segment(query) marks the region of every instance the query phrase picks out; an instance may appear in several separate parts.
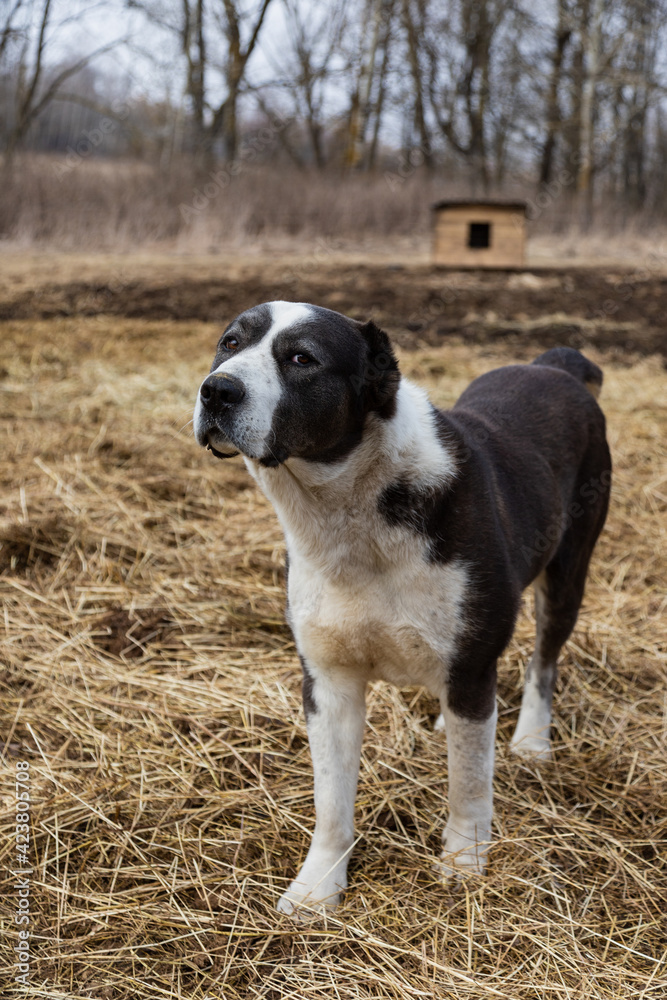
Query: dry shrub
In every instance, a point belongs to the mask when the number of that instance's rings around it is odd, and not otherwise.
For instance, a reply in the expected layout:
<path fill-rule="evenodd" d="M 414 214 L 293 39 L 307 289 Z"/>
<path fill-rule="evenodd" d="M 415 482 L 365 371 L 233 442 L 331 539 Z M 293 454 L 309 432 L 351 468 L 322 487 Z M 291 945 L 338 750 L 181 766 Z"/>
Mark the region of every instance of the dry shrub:
<path fill-rule="evenodd" d="M 595 357 L 606 368 L 605 403 L 616 467 L 610 520 L 596 551 L 582 616 L 563 657 L 555 709 L 555 762 L 538 766 L 513 758 L 506 748 L 518 711 L 522 673 L 534 637 L 530 604 L 501 663 L 494 844 L 488 875 L 455 888 L 442 886 L 431 871 L 447 809 L 446 745 L 431 727 L 438 705 L 422 690 L 375 686 L 370 693 L 357 808 L 358 840 L 345 904 L 328 922 L 296 928 L 273 907 L 304 854 L 313 822 L 311 767 L 300 700 L 300 668 L 284 619 L 283 546 L 274 514 L 252 486 L 240 461 L 219 463 L 195 446 L 187 426 L 196 385 L 206 370 L 217 332 L 209 325 L 99 318 L 12 323 L 3 342 L 6 443 L 1 454 L 3 547 L 1 656 L 3 664 L 2 857 L 7 987 L 13 978 L 13 787 L 15 761 L 29 759 L 32 779 L 33 955 L 29 996 L 116 998 L 380 998 L 662 998 L 667 974 L 665 827 L 667 781 L 664 614 L 666 416 L 663 371 L 657 360 Z M 507 347 L 452 343 L 402 356 L 405 370 L 429 386 L 437 403 L 449 404 L 473 376 L 516 357 Z"/>
<path fill-rule="evenodd" d="M 432 173 L 401 166 L 370 175 L 336 171 L 300 171 L 287 165 L 240 163 L 232 176 L 221 164 L 211 172 L 199 172 L 188 159 L 176 161 L 167 169 L 136 160 L 83 160 L 69 168 L 61 156 L 23 155 L 10 177 L 3 175 L 0 190 L 0 241 L 14 248 L 52 247 L 68 251 L 103 249 L 122 252 L 140 247 L 168 246 L 184 253 L 217 251 L 232 247 L 311 250 L 322 259 L 341 245 L 385 251 L 388 239 L 428 253 L 432 204 L 439 199 L 471 195 L 466 183 L 446 172 Z M 530 210 L 530 254 L 536 263 L 584 261 L 588 259 L 620 259 L 651 273 L 664 268 L 667 257 L 664 222 L 658 217 L 641 214 L 631 218 L 606 204 L 596 213 L 596 226 L 582 234 L 577 210 L 566 190 L 542 211 Z M 509 182 L 504 194 L 528 200 L 536 193 L 528 182 Z"/>
<path fill-rule="evenodd" d="M 326 247 L 330 240 L 427 234 L 430 220 L 430 205 L 442 191 L 442 183 L 427 176 L 391 177 L 296 171 L 290 168 L 246 165 L 232 177 L 221 167 L 211 174 L 198 172 L 187 160 L 174 164 L 167 172 L 146 163 L 118 160 L 90 160 L 63 171 L 63 161 L 55 157 L 26 156 L 4 182 L 0 198 L 0 238 L 22 246 L 44 245 L 72 251 L 83 248 L 124 248 L 169 243 L 182 250 L 205 249 L 250 243 L 278 237 L 317 239 Z"/>

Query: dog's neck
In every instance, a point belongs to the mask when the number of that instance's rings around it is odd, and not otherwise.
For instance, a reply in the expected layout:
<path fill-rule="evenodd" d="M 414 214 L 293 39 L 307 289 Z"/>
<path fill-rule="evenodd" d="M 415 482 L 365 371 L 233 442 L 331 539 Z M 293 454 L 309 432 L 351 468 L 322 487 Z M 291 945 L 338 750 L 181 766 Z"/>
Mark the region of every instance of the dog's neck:
<path fill-rule="evenodd" d="M 344 460 L 331 463 L 320 463 L 292 457 L 276 468 L 267 468 L 250 459 L 245 460 L 249 470 L 275 509 L 284 531 L 290 556 L 300 551 L 309 558 L 329 552 L 342 564 L 346 561 L 340 549 L 355 547 L 362 562 L 368 563 L 368 550 L 376 551 L 379 545 L 386 557 L 391 558 L 387 526 L 378 513 L 378 500 L 383 490 L 395 483 L 408 482 L 414 487 L 433 488 L 446 486 L 457 475 L 453 454 L 438 436 L 433 408 L 425 392 L 403 378 L 398 387 L 396 411 L 390 419 L 384 419 L 372 413 L 367 416 L 362 441 Z"/>

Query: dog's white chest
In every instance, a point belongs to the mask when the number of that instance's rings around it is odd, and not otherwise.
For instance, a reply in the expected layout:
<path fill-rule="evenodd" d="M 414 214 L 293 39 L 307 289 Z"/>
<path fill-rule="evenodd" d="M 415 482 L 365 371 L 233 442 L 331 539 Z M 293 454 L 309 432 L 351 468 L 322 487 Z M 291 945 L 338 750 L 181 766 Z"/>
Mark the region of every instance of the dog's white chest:
<path fill-rule="evenodd" d="M 349 669 L 367 674 L 369 680 L 382 679 L 397 685 L 422 684 L 439 694 L 461 625 L 461 612 L 468 574 L 463 564 L 453 563 L 442 566 L 428 563 L 416 551 L 408 564 L 384 573 L 366 574 L 361 578 L 331 582 L 306 562 L 297 560 L 290 568 L 289 583 L 290 615 L 300 653 L 321 670 Z"/>

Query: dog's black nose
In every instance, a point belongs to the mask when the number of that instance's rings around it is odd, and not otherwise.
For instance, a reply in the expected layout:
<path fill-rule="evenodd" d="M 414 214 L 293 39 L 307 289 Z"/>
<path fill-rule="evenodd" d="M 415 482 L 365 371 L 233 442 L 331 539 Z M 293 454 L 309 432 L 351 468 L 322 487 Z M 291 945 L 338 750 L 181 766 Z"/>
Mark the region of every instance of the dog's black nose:
<path fill-rule="evenodd" d="M 245 397 L 245 389 L 241 381 L 233 376 L 220 373 L 216 373 L 209 376 L 203 383 L 200 389 L 200 397 L 205 407 L 211 409 L 224 405 L 236 405 Z"/>

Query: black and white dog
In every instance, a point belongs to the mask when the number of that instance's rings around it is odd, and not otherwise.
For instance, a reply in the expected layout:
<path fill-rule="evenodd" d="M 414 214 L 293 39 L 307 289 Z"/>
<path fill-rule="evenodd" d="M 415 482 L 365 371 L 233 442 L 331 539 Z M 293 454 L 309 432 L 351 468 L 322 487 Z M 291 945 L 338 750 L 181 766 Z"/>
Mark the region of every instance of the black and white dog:
<path fill-rule="evenodd" d="M 303 668 L 303 697 L 314 770 L 316 828 L 304 865 L 278 904 L 281 911 L 324 910 L 338 903 L 354 838 L 353 818 L 368 682 L 379 678 L 400 685 L 422 684 L 439 697 L 448 746 L 450 815 L 443 836 L 442 872 L 446 875 L 483 869 L 491 836 L 497 661 L 512 633 L 523 589 L 534 583 L 537 630 L 535 651 L 527 667 L 522 704 L 512 746 L 517 752 L 544 758 L 550 755 L 551 706 L 558 653 L 574 627 L 583 594 L 589 559 L 607 513 L 611 468 L 604 417 L 594 398 L 602 382 L 602 371 L 573 348 L 550 349 L 531 364 L 503 367 L 475 379 L 450 411 L 437 411 L 420 388 L 401 377 L 387 336 L 371 322 L 363 324 L 319 306 L 278 301 L 251 308 L 232 321 L 219 341 L 211 372 L 199 388 L 194 418 L 195 439 L 221 459 L 241 453 L 250 472 L 274 506 L 285 535 L 289 563 L 288 614 Z"/>

